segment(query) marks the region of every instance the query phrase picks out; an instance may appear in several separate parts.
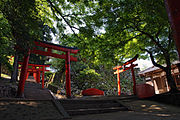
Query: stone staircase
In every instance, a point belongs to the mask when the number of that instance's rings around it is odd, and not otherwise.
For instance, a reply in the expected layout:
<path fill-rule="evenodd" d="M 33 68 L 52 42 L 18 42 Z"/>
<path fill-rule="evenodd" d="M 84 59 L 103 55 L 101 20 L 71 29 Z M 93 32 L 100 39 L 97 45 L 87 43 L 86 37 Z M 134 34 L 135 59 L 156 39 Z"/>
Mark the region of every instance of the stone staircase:
<path fill-rule="evenodd" d="M 126 111 L 129 109 L 127 108 L 121 104 L 116 100 L 70 100 L 66 99 L 68 100 L 59 100 L 59 101 L 62 105 L 67 113 L 71 116 L 79 115 L 92 114 L 106 113 L 111 112 L 122 111 Z"/>

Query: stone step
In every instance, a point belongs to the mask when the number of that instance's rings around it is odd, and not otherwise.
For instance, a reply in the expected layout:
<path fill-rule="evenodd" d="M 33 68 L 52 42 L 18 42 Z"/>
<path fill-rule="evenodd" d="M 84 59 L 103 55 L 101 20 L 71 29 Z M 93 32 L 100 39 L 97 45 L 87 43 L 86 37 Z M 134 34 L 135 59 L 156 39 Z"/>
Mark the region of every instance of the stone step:
<path fill-rule="evenodd" d="M 60 100 L 61 105 L 62 104 L 64 108 L 70 116 L 78 115 L 91 114 L 105 113 L 110 112 L 121 111 L 128 110 L 128 109 L 115 100 Z"/>
<path fill-rule="evenodd" d="M 79 103 L 81 104 L 70 104 L 72 105 L 67 104 L 63 104 L 63 106 L 66 110 L 77 109 L 83 109 L 90 108 L 88 109 L 93 108 L 108 108 L 113 106 L 114 107 L 120 107 L 122 106 L 118 103 L 102 103 L 96 104 L 98 103 L 92 104 L 94 103 L 89 104 L 85 104 Z"/>
<path fill-rule="evenodd" d="M 111 107 L 107 108 L 98 108 L 92 109 L 94 108 L 88 109 L 80 109 L 70 110 L 66 110 L 69 115 L 72 116 L 80 115 L 93 114 L 107 113 L 112 112 L 122 111 L 126 111 L 129 110 L 125 107 Z"/>
<path fill-rule="evenodd" d="M 114 100 L 61 100 L 59 101 L 63 104 L 93 104 L 91 103 L 95 104 L 106 103 L 118 103 Z"/>

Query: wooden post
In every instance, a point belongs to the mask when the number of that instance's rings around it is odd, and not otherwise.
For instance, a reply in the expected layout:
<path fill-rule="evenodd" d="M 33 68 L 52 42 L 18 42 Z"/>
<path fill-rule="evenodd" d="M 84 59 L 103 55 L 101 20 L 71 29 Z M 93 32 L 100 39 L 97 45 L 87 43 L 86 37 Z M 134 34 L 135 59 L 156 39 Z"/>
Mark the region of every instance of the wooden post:
<path fill-rule="evenodd" d="M 33 76 L 37 83 L 37 72 L 33 72 Z"/>
<path fill-rule="evenodd" d="M 27 81 L 29 74 L 29 72 L 27 72 L 26 79 Z"/>
<path fill-rule="evenodd" d="M 171 26 L 173 30 L 173 34 L 177 49 L 179 56 L 179 61 L 180 59 L 180 0 L 165 0 L 166 7 L 170 23 L 171 23 Z"/>
<path fill-rule="evenodd" d="M 121 94 L 121 90 L 120 81 L 120 77 L 119 68 L 117 68 L 117 77 L 118 89 L 118 93 L 119 97 Z"/>
<path fill-rule="evenodd" d="M 69 98 L 71 97 L 71 87 L 70 74 L 70 52 L 68 52 L 70 51 L 66 52 L 66 62 L 65 60 L 66 64 L 65 62 L 66 70 L 66 97 Z"/>
<path fill-rule="evenodd" d="M 135 77 L 134 70 L 132 66 L 134 65 L 131 63 L 131 69 L 133 81 L 133 92 L 135 96 L 136 94 L 136 82 Z"/>
<path fill-rule="evenodd" d="M 41 73 L 39 69 L 37 72 L 37 83 L 40 83 L 40 75 Z"/>
<path fill-rule="evenodd" d="M 24 58 L 21 70 L 20 79 L 18 87 L 17 96 L 20 97 L 24 97 L 24 89 L 26 77 L 27 73 L 28 65 L 30 54 L 30 49 L 26 55 L 24 55 Z"/>
<path fill-rule="evenodd" d="M 44 78 L 45 70 L 45 66 L 43 66 L 42 77 L 42 88 L 44 88 Z"/>

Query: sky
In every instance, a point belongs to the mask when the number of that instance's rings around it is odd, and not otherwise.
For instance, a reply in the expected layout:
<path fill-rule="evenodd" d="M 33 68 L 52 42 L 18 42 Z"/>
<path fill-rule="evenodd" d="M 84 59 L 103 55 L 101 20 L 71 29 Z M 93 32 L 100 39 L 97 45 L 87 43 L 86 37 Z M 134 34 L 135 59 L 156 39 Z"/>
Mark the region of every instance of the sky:
<path fill-rule="evenodd" d="M 139 67 L 141 71 L 153 66 L 152 62 L 150 60 L 146 60 L 140 59 L 136 61 L 133 63 L 138 64 L 138 68 Z"/>

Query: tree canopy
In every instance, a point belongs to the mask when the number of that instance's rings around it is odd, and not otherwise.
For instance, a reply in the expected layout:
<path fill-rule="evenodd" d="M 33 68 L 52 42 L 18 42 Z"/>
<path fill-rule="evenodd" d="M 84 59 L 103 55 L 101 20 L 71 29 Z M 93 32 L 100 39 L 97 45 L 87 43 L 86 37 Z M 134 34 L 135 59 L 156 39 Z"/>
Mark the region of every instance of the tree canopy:
<path fill-rule="evenodd" d="M 56 39 L 61 45 L 74 46 L 78 47 L 80 50 L 78 57 L 80 62 L 84 63 L 86 67 L 78 72 L 80 73 L 79 80 L 83 73 L 84 74 L 88 73 L 89 75 L 92 73 L 98 77 L 98 70 L 105 69 L 112 69 L 112 66 L 123 63 L 127 59 L 134 57 L 135 54 L 139 54 L 142 59 L 150 58 L 153 64 L 166 72 L 168 81 L 171 87 L 175 89 L 175 85 L 171 73 L 171 62 L 177 59 L 177 52 L 173 41 L 172 34 L 167 15 L 164 2 L 163 0 L 117 0 L 77 0 L 33 0 L 1 0 L 0 15 L 2 23 L 0 24 L 0 28 L 4 31 L 0 33 L 2 36 L 1 38 L 4 43 L 8 43 L 0 49 L 8 48 L 13 44 L 26 48 L 30 48 L 32 44 L 31 41 L 36 40 L 46 40 L 44 41 L 52 40 L 52 34 L 54 33 Z M 61 60 L 58 64 L 52 61 L 56 67 L 61 64 Z M 1 52 L 2 56 L 8 54 L 5 52 Z"/>
<path fill-rule="evenodd" d="M 139 53 L 141 58 L 146 59 L 149 57 L 154 65 L 164 70 L 166 73 L 168 81 L 172 89 L 176 89 L 171 73 L 171 62 L 177 59 L 177 52 L 173 42 L 172 33 L 166 12 L 165 5 L 163 0 L 155 1 L 157 0 L 151 0 L 147 2 L 147 0 L 122 0 L 118 1 L 114 0 L 108 0 L 104 1 L 100 0 L 94 1 L 64 1 L 60 3 L 59 2 L 47 0 L 55 14 L 57 14 L 58 19 L 62 20 L 62 24 L 70 28 L 73 33 L 67 33 L 63 34 L 61 31 L 59 35 L 60 43 L 66 45 L 75 45 L 81 49 L 80 54 L 81 59 L 88 63 L 99 64 L 114 65 L 120 63 L 126 59 L 131 58 L 135 54 Z"/>

